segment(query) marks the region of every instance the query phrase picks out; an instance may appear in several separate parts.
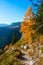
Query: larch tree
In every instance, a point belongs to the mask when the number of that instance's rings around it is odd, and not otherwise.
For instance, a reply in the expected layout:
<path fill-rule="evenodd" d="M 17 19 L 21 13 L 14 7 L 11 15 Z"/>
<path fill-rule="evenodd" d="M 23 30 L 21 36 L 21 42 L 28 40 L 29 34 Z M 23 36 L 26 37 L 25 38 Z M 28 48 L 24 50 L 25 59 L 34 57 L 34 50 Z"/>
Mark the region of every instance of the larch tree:
<path fill-rule="evenodd" d="M 32 28 L 34 24 L 35 26 L 35 23 L 33 19 L 33 15 L 34 17 L 32 10 L 32 8 L 30 6 L 27 10 L 27 11 L 21 24 L 20 32 L 23 34 L 24 39 L 26 39 L 28 43 L 32 43 L 32 35 L 34 34 L 34 30 Z"/>

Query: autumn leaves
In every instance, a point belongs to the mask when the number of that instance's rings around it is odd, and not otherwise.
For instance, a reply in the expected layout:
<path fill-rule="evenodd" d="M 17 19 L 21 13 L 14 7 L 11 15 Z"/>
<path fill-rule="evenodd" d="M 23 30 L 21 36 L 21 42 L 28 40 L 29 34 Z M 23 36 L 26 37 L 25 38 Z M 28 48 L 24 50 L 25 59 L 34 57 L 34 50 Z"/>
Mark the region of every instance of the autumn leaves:
<path fill-rule="evenodd" d="M 32 41 L 32 35 L 34 34 L 34 30 L 32 28 L 33 25 L 35 25 L 35 22 L 33 20 L 33 15 L 31 7 L 29 7 L 27 11 L 23 20 L 21 24 L 20 32 L 22 33 L 24 38 L 26 39 L 28 43 L 31 43 Z"/>

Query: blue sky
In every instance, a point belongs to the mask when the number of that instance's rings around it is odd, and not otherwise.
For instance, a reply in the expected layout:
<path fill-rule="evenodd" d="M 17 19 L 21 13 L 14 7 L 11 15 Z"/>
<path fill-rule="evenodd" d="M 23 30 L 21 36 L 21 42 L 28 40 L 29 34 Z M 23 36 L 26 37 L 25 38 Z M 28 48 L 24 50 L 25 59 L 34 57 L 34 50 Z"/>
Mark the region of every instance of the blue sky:
<path fill-rule="evenodd" d="M 9 24 L 14 22 L 18 22 L 22 21 L 23 18 L 26 11 L 29 6 L 32 6 L 29 1 L 30 0 L 0 0 L 0 23 L 2 23 Z"/>

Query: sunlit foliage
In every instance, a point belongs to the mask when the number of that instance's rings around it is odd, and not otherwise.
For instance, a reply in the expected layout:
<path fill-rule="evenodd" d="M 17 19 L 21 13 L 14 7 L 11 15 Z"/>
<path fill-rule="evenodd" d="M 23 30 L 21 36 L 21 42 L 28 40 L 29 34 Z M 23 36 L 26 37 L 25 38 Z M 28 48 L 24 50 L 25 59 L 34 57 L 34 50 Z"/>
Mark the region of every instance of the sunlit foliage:
<path fill-rule="evenodd" d="M 32 41 L 32 35 L 34 34 L 34 30 L 32 28 L 33 25 L 35 25 L 35 23 L 33 19 L 33 16 L 32 9 L 33 8 L 29 7 L 25 15 L 24 19 L 21 24 L 20 32 L 23 33 L 24 38 L 29 42 L 27 43 L 31 43 Z"/>

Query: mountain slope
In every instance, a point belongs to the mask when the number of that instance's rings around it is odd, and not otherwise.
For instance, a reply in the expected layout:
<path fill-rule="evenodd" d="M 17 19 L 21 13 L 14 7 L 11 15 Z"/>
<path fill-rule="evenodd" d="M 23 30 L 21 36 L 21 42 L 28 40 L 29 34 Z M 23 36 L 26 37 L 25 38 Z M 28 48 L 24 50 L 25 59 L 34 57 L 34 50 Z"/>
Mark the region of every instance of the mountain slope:
<path fill-rule="evenodd" d="M 0 27 L 0 48 L 3 48 L 6 44 L 10 44 L 12 41 L 12 37 L 14 33 L 14 31 L 17 35 L 17 41 L 21 36 L 21 35 L 19 31 L 20 27 L 20 23 L 18 21 L 17 23 L 9 25 L 10 26 L 3 26 L 5 25 L 1 26 Z"/>

